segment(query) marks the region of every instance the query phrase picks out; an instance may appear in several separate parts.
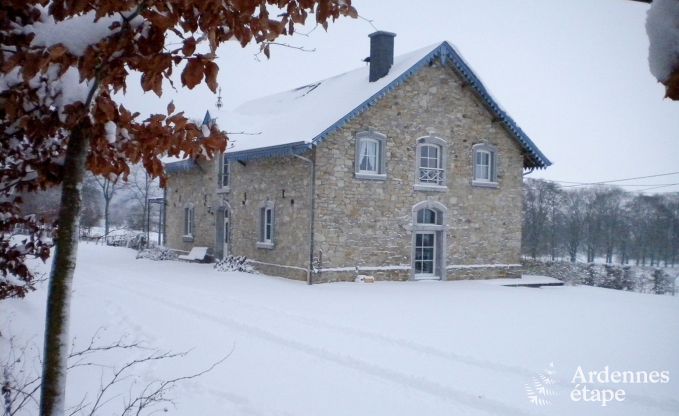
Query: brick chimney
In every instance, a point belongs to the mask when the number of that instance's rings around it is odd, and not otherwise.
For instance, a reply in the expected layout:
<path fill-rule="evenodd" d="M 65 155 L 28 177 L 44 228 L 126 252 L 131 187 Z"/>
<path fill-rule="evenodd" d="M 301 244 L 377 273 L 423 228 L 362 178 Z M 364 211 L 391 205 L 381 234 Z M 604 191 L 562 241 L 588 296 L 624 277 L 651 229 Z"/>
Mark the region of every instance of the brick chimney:
<path fill-rule="evenodd" d="M 369 64 L 370 68 L 369 75 L 369 81 L 373 82 L 387 75 L 393 63 L 394 53 L 394 38 L 397 34 L 384 31 L 378 31 L 369 35 L 370 39 L 370 53 Z"/>

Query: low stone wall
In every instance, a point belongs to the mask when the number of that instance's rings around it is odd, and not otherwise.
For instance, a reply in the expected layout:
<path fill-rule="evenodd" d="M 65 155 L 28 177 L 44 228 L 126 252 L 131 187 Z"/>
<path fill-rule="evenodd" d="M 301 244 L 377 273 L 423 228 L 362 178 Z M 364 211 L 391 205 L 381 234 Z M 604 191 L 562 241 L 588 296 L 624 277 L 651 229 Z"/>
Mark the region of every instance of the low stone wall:
<path fill-rule="evenodd" d="M 318 271 L 313 274 L 313 283 L 351 282 L 355 281 L 356 277 L 359 275 L 373 276 L 376 281 L 406 281 L 410 279 L 410 270 L 377 270 L 373 271 L 369 270 L 360 270 L 357 272 L 354 270 L 344 270 L 336 271 Z"/>
<path fill-rule="evenodd" d="M 279 265 L 260 262 L 253 260 L 248 260 L 248 262 L 254 269 L 256 271 L 263 274 L 274 276 L 284 277 L 289 279 L 303 281 L 307 281 L 307 270 L 301 268 L 290 266 Z"/>
<path fill-rule="evenodd" d="M 504 266 L 453 266 L 447 270 L 447 280 L 476 280 L 502 278 L 520 278 L 522 274 L 522 269 L 520 265 L 508 265 Z"/>
<path fill-rule="evenodd" d="M 346 282 L 354 281 L 359 274 L 373 277 L 377 281 L 407 281 L 412 279 L 412 273 L 411 269 L 407 268 L 387 270 L 378 270 L 362 269 L 359 267 L 358 271 L 353 269 L 318 271 L 313 274 L 313 283 Z M 501 278 L 521 278 L 522 270 L 520 265 L 471 265 L 469 266 L 452 266 L 447 271 L 447 276 L 446 280 L 475 280 Z"/>

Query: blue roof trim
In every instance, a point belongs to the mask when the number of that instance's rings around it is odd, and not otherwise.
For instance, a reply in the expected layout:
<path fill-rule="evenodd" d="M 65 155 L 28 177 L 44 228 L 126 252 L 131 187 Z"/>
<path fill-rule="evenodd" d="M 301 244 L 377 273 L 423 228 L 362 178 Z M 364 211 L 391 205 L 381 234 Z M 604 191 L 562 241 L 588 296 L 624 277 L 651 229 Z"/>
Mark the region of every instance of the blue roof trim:
<path fill-rule="evenodd" d="M 165 164 L 165 173 L 173 173 L 186 172 L 194 170 L 199 168 L 195 160 L 191 159 L 186 159 L 178 161 Z"/>
<path fill-rule="evenodd" d="M 292 143 L 261 148 L 252 149 L 234 152 L 228 152 L 228 148 L 226 155 L 228 161 L 237 160 L 243 161 L 271 157 L 276 157 L 296 155 L 300 155 L 311 149 L 312 144 L 301 141 Z"/>
<path fill-rule="evenodd" d="M 205 115 L 201 125 L 205 125 L 210 126 L 210 125 L 214 120 L 211 116 L 208 109 Z"/>
<path fill-rule="evenodd" d="M 447 64 L 448 58 L 454 67 L 479 95 L 488 108 L 503 124 L 528 153 L 533 164 L 527 166 L 524 162 L 524 167 L 547 168 L 551 163 L 516 123 L 494 100 L 480 80 L 449 43 L 444 41 L 441 45 L 433 50 L 398 77 L 332 125 L 315 137 L 311 142 L 317 145 L 321 143 L 330 135 L 344 126 L 353 119 L 377 103 L 388 94 L 408 80 L 436 58 L 440 58 L 443 64 Z"/>
<path fill-rule="evenodd" d="M 451 58 L 455 67 L 464 77 L 481 97 L 484 102 L 489 108 L 503 124 L 515 137 L 529 153 L 538 168 L 546 168 L 552 164 L 550 160 L 542 153 L 534 143 L 507 113 L 502 109 L 488 92 L 483 84 L 466 63 L 457 53 L 453 47 L 447 42 L 443 42 L 439 48 L 441 55 Z"/>

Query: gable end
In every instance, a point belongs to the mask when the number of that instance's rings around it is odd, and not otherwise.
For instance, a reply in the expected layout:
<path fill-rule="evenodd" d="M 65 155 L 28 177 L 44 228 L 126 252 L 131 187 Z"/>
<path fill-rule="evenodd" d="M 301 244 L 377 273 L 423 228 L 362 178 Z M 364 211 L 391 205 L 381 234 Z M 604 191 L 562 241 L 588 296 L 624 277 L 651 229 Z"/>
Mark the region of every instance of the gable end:
<path fill-rule="evenodd" d="M 547 168 L 551 163 L 509 115 L 502 109 L 488 92 L 480 80 L 452 46 L 448 42 L 444 42 L 439 46 L 430 52 L 402 74 L 369 98 L 311 140 L 316 145 L 322 143 L 328 136 L 341 128 L 350 121 L 376 104 L 395 89 L 404 83 L 426 66 L 438 58 L 444 66 L 450 66 L 472 87 L 489 111 L 500 121 L 510 134 L 520 145 L 524 152 L 524 169 Z"/>

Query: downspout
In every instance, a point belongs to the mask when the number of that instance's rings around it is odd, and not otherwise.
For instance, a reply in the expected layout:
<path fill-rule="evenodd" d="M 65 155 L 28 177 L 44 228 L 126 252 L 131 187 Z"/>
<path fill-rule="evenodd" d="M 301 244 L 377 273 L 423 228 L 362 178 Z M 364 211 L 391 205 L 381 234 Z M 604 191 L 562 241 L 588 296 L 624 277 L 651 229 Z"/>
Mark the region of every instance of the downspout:
<path fill-rule="evenodd" d="M 310 159 L 299 155 L 293 154 L 293 156 L 309 163 L 310 169 L 310 209 L 309 228 L 310 232 L 309 241 L 309 264 L 307 274 L 307 284 L 312 285 L 313 256 L 314 250 L 314 225 L 315 203 L 315 164 L 316 146 L 312 144 L 312 158 Z"/>
<path fill-rule="evenodd" d="M 162 244 L 163 246 L 167 246 L 166 224 L 167 215 L 166 217 L 167 203 L 167 187 L 163 187 L 163 201 L 161 209 L 162 209 L 162 214 L 161 219 L 162 217 Z M 160 237 L 159 235 L 159 239 L 160 241 Z"/>

